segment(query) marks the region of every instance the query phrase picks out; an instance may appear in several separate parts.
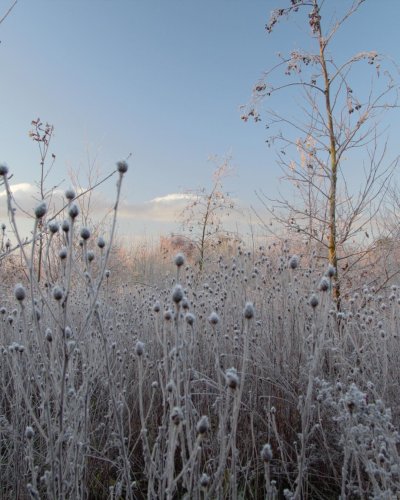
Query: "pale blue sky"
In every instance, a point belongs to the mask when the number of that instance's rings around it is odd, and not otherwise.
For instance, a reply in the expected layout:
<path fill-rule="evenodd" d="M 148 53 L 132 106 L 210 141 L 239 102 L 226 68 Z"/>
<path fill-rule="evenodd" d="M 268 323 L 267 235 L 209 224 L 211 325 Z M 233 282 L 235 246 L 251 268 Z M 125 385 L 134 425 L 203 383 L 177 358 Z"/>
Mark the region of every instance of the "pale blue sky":
<path fill-rule="evenodd" d="M 67 178 L 69 168 L 85 170 L 87 163 L 86 150 L 98 158 L 98 165 L 104 174 L 112 170 L 114 162 L 132 152 L 131 167 L 124 186 L 124 200 L 138 208 L 155 198 L 208 184 L 213 167 L 206 159 L 211 155 L 231 155 L 235 173 L 227 182 L 227 188 L 246 206 L 255 201 L 254 190 L 261 188 L 271 196 L 277 191 L 279 172 L 273 152 L 265 146 L 266 133 L 263 124 L 243 123 L 239 106 L 249 102 L 253 86 L 265 70 L 276 61 L 276 53 L 302 47 L 307 41 L 308 31 L 284 20 L 271 36 L 266 35 L 264 27 L 273 8 L 288 4 L 288 0 L 19 0 L 13 12 L 0 27 L 0 111 L 0 158 L 8 163 L 14 174 L 14 183 L 31 183 L 39 177 L 38 157 L 35 145 L 28 137 L 31 119 L 38 117 L 55 125 L 55 134 L 52 149 L 57 155 L 56 165 L 49 181 L 49 186 Z M 366 50 L 378 50 L 396 58 L 399 45 L 400 2 L 396 0 L 367 0 L 343 32 L 336 46 L 338 52 Z M 167 222 L 155 226 L 139 218 L 132 226 L 139 232 L 156 230 L 166 232 L 173 227 Z M 281 111 L 290 112 L 293 101 L 284 96 L 273 104 Z M 390 133 L 394 137 L 399 136 L 399 119 L 393 114 Z M 102 193 L 112 199 L 114 181 L 102 188 Z M 12 0 L 0 0 L 0 15 L 5 12 Z M 0 207 L 0 218 L 4 218 L 5 208 Z M 335 4 L 349 4 L 348 0 L 341 0 Z"/>

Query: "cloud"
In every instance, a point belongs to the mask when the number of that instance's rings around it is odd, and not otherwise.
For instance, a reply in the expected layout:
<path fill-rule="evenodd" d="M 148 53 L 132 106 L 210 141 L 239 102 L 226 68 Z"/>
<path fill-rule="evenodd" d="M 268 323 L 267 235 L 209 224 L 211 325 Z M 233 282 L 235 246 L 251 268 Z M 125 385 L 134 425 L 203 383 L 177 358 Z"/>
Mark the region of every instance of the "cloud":
<path fill-rule="evenodd" d="M 119 207 L 119 217 L 136 221 L 175 222 L 179 218 L 179 214 L 189 201 L 193 199 L 193 195 L 182 193 L 171 193 L 139 203 L 135 203 L 127 200 L 122 200 Z M 38 189 L 35 184 L 27 183 L 19 183 L 11 185 L 11 189 L 17 206 L 16 216 L 22 215 L 21 211 L 28 213 L 32 213 L 39 201 L 38 196 Z M 103 217 L 112 210 L 115 201 L 109 198 L 99 191 L 95 190 L 91 192 L 90 205 L 90 212 L 91 216 Z M 65 204 L 64 191 L 60 189 L 55 189 L 49 201 L 49 213 L 55 212 L 61 209 Z M 2 208 L 6 209 L 5 204 L 6 193 L 3 189 L 0 193 L 0 198 L 2 201 Z M 85 202 L 85 196 L 80 199 Z"/>

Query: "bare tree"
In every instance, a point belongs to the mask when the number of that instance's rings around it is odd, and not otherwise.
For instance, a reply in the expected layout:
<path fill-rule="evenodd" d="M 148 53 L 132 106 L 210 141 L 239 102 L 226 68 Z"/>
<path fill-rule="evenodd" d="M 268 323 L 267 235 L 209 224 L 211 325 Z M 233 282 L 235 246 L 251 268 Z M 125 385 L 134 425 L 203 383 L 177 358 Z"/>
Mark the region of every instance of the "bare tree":
<path fill-rule="evenodd" d="M 206 255 L 212 245 L 217 243 L 219 238 L 227 234 L 223 227 L 223 217 L 227 217 L 234 208 L 234 203 L 230 194 L 224 190 L 223 183 L 224 180 L 230 172 L 229 159 L 225 159 L 216 169 L 213 174 L 211 189 L 202 188 L 187 191 L 190 200 L 186 207 L 182 211 L 181 216 L 183 229 L 190 234 L 190 238 L 197 248 L 199 257 L 198 261 L 200 270 L 203 270 Z"/>
<path fill-rule="evenodd" d="M 375 51 L 362 51 L 344 59 L 331 55 L 331 46 L 341 27 L 360 7 L 364 0 L 347 1 L 347 9 L 326 27 L 322 20 L 333 14 L 327 10 L 333 5 L 321 0 L 290 0 L 290 5 L 273 11 L 266 28 L 267 33 L 271 33 L 281 19 L 294 14 L 311 28 L 312 51 L 294 50 L 287 56 L 280 54 L 278 63 L 265 73 L 262 79 L 255 85 L 253 101 L 241 117 L 246 121 L 250 118 L 260 122 L 259 104 L 281 92 L 298 92 L 304 99 L 294 117 L 272 109 L 266 109 L 267 125 L 273 131 L 266 143 L 279 145 L 278 160 L 286 179 L 294 184 L 298 194 L 294 202 L 284 197 L 273 201 L 281 210 L 274 210 L 273 216 L 287 227 L 306 236 L 309 242 L 316 241 L 325 251 L 330 264 L 337 270 L 333 292 L 335 298 L 340 304 L 339 260 L 346 258 L 345 244 L 359 236 L 373 219 L 378 209 L 398 159 L 385 164 L 386 145 L 378 129 L 378 121 L 389 108 L 397 107 L 398 85 L 389 72 L 390 61 Z M 361 161 L 363 165 L 363 178 L 355 190 L 350 187 L 347 172 Z M 370 83 L 354 92 L 353 85 L 356 70 L 358 75 L 368 75 Z M 270 210 L 269 201 L 261 192 L 261 197 Z M 373 71 L 365 72 L 365 62 Z M 343 1 L 338 8 L 343 10 Z M 303 16 L 305 10 L 308 16 Z"/>

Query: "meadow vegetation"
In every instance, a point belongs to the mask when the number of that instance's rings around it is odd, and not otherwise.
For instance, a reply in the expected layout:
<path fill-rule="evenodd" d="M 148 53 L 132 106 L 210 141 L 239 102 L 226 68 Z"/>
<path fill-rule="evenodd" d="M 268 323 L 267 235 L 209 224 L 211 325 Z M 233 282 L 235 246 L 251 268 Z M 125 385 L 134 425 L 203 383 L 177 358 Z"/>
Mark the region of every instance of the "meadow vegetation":
<path fill-rule="evenodd" d="M 399 365 L 400 288 L 394 278 L 381 284 L 382 267 L 364 262 L 363 273 L 354 266 L 352 280 L 341 284 L 343 296 L 339 310 L 331 294 L 336 270 L 314 250 L 301 247 L 293 240 L 248 245 L 236 242 L 210 252 L 201 266 L 175 249 L 138 255 L 132 261 L 121 259 L 113 243 L 120 192 L 128 164 L 119 161 L 116 200 L 110 234 L 100 235 L 82 225 L 73 190 L 66 190 L 66 207 L 56 220 L 46 221 L 47 204 L 40 203 L 36 209 L 32 242 L 26 243 L 19 238 L 7 166 L 1 165 L 0 172 L 8 200 L 10 227 L 20 246 L 13 252 L 2 243 L 0 274 L 0 498 L 41 499 L 136 499 L 339 498 L 392 499 L 400 494 L 398 425 L 400 420 Z"/>

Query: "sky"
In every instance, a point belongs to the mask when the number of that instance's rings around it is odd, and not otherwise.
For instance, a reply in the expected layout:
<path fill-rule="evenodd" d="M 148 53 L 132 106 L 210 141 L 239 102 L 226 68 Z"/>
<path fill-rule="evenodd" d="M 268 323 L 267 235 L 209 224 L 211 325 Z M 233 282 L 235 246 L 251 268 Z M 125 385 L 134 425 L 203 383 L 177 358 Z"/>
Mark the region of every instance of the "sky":
<path fill-rule="evenodd" d="M 277 62 L 277 54 L 308 46 L 310 30 L 298 20 L 282 21 L 270 36 L 264 29 L 272 9 L 288 4 L 288 0 L 19 0 L 12 12 L 0 26 L 0 111 L 0 161 L 6 161 L 13 175 L 11 182 L 17 199 L 27 208 L 34 204 L 40 172 L 38 148 L 29 136 L 32 120 L 38 118 L 55 126 L 50 151 L 56 155 L 55 164 L 46 180 L 47 187 L 57 186 L 62 191 L 71 185 L 69 174 L 79 175 L 83 189 L 89 185 L 88 174 L 91 165 L 93 179 L 104 177 L 115 168 L 115 162 L 129 156 L 129 171 L 124 180 L 119 235 L 130 237 L 155 237 L 179 230 L 177 213 L 187 201 L 181 194 L 200 187 L 209 187 L 215 164 L 210 158 L 231 158 L 232 173 L 225 181 L 225 186 L 245 213 L 253 206 L 258 210 L 256 191 L 260 190 L 272 198 L 283 186 L 274 148 L 267 147 L 265 124 L 241 121 L 241 106 L 250 103 L 253 88 L 265 70 Z M 400 6 L 398 0 L 367 0 L 343 29 L 333 48 L 339 57 L 362 50 L 375 50 L 396 58 L 400 40 L 398 25 Z M 94 191 L 92 201 L 95 212 L 112 207 L 115 190 L 115 176 Z M 299 102 L 296 94 L 283 94 L 274 101 L 274 109 L 288 115 Z M 399 115 L 394 111 L 385 126 L 391 138 L 399 137 Z M 237 216 L 246 232 L 253 215 Z M 13 1 L 0 0 L 0 19 Z M 325 0 L 332 5 L 349 6 L 349 0 Z M 6 204 L 0 204 L 0 221 L 7 221 Z M 362 88 L 364 73 L 353 82 Z M 396 155 L 395 144 L 389 152 Z"/>

